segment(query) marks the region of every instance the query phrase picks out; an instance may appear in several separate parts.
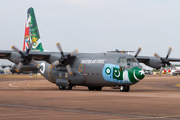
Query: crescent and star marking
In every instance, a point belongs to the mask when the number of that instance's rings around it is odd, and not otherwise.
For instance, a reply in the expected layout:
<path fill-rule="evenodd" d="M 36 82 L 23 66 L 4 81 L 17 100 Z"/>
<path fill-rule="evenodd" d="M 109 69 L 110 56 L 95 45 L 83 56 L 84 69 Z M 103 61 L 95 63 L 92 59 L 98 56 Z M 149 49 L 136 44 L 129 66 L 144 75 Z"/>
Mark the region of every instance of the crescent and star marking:
<path fill-rule="evenodd" d="M 135 70 L 134 69 L 134 74 L 133 74 L 135 79 L 139 81 L 140 79 L 137 78 L 135 74 Z"/>
<path fill-rule="evenodd" d="M 117 75 L 114 73 L 115 76 L 118 77 L 120 76 L 120 71 L 118 71 L 119 74 Z"/>

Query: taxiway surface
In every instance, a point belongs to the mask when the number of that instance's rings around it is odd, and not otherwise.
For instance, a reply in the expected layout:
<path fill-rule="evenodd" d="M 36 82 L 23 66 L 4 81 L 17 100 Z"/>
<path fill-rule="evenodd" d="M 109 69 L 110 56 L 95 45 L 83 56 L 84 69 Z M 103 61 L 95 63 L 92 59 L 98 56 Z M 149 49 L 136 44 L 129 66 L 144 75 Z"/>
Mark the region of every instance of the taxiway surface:
<path fill-rule="evenodd" d="M 108 87 L 103 88 L 102 91 L 88 91 L 88 88 L 86 87 L 77 86 L 71 90 L 59 90 L 57 86 L 49 82 L 42 77 L 38 78 L 30 78 L 26 75 L 0 75 L 0 118 L 5 120 L 10 119 L 56 119 L 60 119 L 64 120 L 67 119 L 90 120 L 94 119 L 98 120 L 105 119 L 110 120 L 139 119 L 143 120 L 152 119 L 169 119 L 171 120 L 180 119 L 180 76 L 148 76 L 143 80 L 136 84 L 132 86 L 130 92 L 121 92 L 117 89 L 112 89 Z"/>

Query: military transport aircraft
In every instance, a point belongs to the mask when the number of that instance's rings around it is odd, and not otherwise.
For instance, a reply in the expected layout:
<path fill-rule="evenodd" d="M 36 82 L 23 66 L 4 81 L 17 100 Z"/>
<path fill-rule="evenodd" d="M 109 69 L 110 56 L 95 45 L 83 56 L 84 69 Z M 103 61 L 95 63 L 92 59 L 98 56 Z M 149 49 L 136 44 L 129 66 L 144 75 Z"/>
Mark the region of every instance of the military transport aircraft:
<path fill-rule="evenodd" d="M 39 36 L 39 32 L 38 31 L 33 8 L 29 8 L 28 11 L 28 22 L 30 34 L 31 38 L 33 42 L 28 45 L 28 49 L 25 51 L 21 51 L 13 45 L 12 48 L 15 51 L 5 50 L 0 50 L 0 59 L 7 59 L 16 64 L 16 71 L 22 71 L 22 68 L 26 65 L 34 65 L 35 68 L 39 70 L 42 75 L 49 81 L 57 85 L 61 91 L 65 89 L 65 88 L 71 90 L 73 86 L 81 85 L 82 86 L 87 86 L 89 90 L 101 90 L 105 86 L 120 86 L 120 92 L 127 92 L 130 90 L 130 86 L 140 81 L 145 77 L 144 72 L 138 62 L 146 63 L 145 64 L 154 68 L 159 68 L 163 69 L 166 64 L 171 65 L 169 61 L 180 61 L 180 59 L 176 58 L 168 58 L 170 54 L 172 48 L 170 48 L 166 57 L 166 58 L 161 57 L 155 53 L 155 57 L 142 56 L 138 56 L 141 49 L 140 47 L 134 56 L 130 55 L 126 53 L 120 53 L 116 52 L 112 53 L 80 53 L 76 50 L 70 53 L 63 52 L 62 48 L 58 42 L 56 45 L 60 52 L 52 52 L 30 51 L 34 46 L 38 46 L 40 42 L 38 42 Z M 42 48 L 41 44 L 39 48 Z"/>

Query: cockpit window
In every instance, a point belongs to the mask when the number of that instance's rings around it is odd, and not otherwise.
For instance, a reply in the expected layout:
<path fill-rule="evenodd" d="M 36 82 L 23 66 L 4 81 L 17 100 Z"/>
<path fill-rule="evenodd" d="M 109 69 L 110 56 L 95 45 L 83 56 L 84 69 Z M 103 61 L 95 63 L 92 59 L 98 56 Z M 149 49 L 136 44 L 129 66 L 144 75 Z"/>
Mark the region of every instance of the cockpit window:
<path fill-rule="evenodd" d="M 126 57 L 119 57 L 117 61 L 117 63 L 126 63 L 127 61 L 126 62 Z"/>
<path fill-rule="evenodd" d="M 129 58 L 127 58 L 127 63 L 131 62 L 131 59 Z"/>
<path fill-rule="evenodd" d="M 132 62 L 137 62 L 135 58 L 131 58 L 132 60 Z"/>
<path fill-rule="evenodd" d="M 119 57 L 117 61 L 117 63 L 120 63 L 121 57 Z"/>

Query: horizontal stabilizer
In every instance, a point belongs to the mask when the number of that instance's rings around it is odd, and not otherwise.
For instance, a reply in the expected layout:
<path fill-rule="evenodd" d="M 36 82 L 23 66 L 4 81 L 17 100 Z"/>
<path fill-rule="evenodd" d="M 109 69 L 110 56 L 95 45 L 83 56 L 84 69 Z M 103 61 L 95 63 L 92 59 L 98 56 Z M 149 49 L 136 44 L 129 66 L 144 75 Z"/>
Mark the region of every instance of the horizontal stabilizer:
<path fill-rule="evenodd" d="M 106 51 L 109 53 L 131 53 L 136 51 L 126 51 L 124 50 L 120 51 L 117 49 L 114 51 Z"/>

